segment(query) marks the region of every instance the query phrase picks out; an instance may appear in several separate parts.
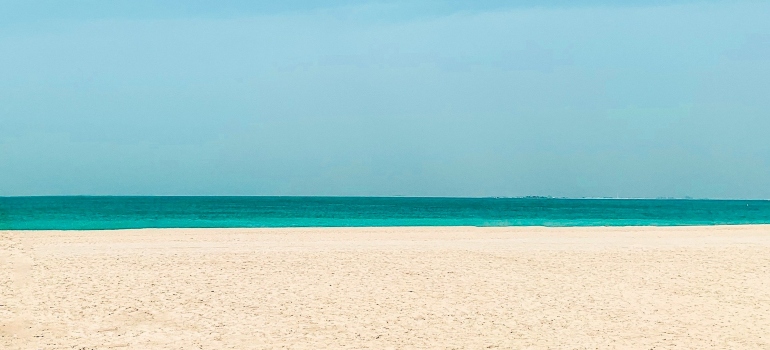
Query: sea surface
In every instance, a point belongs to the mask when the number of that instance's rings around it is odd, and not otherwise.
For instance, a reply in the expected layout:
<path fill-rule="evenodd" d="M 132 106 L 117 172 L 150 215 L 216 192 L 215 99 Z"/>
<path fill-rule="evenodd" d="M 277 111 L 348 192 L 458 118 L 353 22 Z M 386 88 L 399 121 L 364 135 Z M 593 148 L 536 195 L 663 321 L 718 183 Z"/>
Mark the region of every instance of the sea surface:
<path fill-rule="evenodd" d="M 76 197 L 0 197 L 0 230 L 65 230 L 151 228 L 224 228 L 247 227 L 361 227 L 384 226 L 629 226 L 633 225 L 656 226 L 738 224 L 770 224 L 770 201 L 716 200 L 570 199 L 540 198 L 447 198 L 369 197 Z"/>

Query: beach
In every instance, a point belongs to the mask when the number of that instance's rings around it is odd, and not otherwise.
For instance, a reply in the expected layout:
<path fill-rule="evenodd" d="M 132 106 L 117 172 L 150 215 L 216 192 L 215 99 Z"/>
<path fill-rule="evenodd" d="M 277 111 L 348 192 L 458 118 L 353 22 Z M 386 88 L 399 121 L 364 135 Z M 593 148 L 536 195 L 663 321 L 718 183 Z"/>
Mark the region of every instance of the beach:
<path fill-rule="evenodd" d="M 542 227 L 415 227 L 235 229 L 151 229 L 87 231 L 0 231 L 0 348 L 7 349 L 275 349 L 363 348 L 378 349 L 555 349 L 631 348 L 635 349 L 770 348 L 770 225 L 735 226 L 546 228 Z"/>

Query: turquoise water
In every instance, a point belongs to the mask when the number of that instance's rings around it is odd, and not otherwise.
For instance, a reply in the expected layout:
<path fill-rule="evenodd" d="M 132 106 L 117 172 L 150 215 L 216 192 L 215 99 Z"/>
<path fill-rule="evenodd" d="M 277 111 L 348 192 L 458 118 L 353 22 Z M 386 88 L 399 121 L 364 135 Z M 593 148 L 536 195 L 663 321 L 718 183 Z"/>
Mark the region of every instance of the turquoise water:
<path fill-rule="evenodd" d="M 659 225 L 770 224 L 770 201 L 672 200 L 516 198 L 415 198 L 325 197 L 0 197 L 0 230 L 62 230 L 182 227 L 225 227 L 400 226 L 598 226 Z"/>
<path fill-rule="evenodd" d="M 87 229 L 244 227 L 308 227 L 399 226 L 599 226 L 660 225 L 770 224 L 770 201 L 672 200 L 592 199 L 510 198 L 414 198 L 326 197 L 0 197 L 0 229 L 25 230 L 64 230 Z"/>

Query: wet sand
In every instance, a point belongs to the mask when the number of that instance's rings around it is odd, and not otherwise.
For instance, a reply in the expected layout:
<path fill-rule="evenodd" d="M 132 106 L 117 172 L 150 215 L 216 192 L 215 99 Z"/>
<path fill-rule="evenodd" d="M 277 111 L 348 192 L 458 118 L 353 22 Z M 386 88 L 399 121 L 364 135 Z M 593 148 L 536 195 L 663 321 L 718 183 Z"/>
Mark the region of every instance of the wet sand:
<path fill-rule="evenodd" d="M 719 226 L 715 227 L 641 228 L 494 228 L 440 227 L 428 228 L 186 229 L 98 231 L 0 231 L 0 349 L 211 349 L 336 348 L 409 349 L 632 348 L 636 349 L 715 348 L 770 349 L 770 226 Z"/>

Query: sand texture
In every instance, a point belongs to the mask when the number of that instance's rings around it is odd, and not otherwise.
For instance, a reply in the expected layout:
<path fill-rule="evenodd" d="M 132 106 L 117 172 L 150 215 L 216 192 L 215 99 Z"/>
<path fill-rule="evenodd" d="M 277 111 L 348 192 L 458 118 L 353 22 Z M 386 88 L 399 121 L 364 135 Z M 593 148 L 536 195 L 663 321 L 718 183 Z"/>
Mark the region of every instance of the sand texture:
<path fill-rule="evenodd" d="M 643 228 L 449 228 L 237 229 L 86 231 L 0 231 L 0 349 L 334 349 L 347 348 L 364 349 L 770 349 L 770 226 Z"/>

